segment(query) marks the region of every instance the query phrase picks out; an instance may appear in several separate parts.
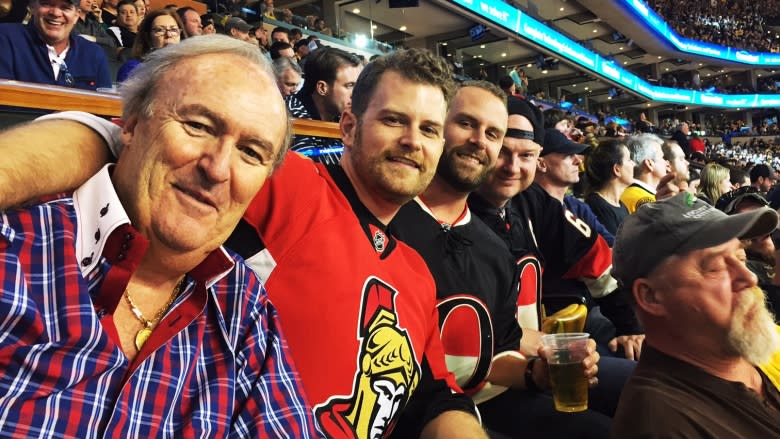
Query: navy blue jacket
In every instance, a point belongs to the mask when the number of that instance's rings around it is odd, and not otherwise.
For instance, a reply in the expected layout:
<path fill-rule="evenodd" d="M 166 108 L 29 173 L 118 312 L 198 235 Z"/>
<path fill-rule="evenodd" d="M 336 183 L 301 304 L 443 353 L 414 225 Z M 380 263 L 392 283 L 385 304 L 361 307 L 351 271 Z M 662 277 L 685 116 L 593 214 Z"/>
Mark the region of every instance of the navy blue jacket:
<path fill-rule="evenodd" d="M 47 50 L 46 43 L 42 40 L 33 24 L 24 25 L 15 23 L 0 24 L 0 78 L 55 85 L 68 86 L 61 71 L 59 80 L 54 76 Z M 73 78 L 74 82 L 71 87 L 94 90 L 99 87 L 112 87 L 107 58 L 102 49 L 96 44 L 71 34 L 69 49 L 65 59 L 68 70 Z"/>

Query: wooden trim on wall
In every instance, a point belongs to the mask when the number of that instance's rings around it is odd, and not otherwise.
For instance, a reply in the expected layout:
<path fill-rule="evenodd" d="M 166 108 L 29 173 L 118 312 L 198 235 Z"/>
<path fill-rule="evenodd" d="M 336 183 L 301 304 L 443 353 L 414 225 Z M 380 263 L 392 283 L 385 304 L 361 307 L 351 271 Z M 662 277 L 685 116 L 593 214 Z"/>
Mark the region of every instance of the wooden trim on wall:
<path fill-rule="evenodd" d="M 103 116 L 119 117 L 121 113 L 121 103 L 118 95 L 108 94 L 64 87 L 14 81 L 0 80 L 0 105 L 4 105 L 28 108 L 60 111 L 73 110 L 88 112 Z"/>
<path fill-rule="evenodd" d="M 102 116 L 115 117 L 121 117 L 121 101 L 118 95 L 107 93 L 99 93 L 85 90 L 16 81 L 0 80 L 0 105 L 37 109 L 60 111 L 74 110 L 88 112 Z M 341 134 L 337 123 L 305 119 L 293 119 L 294 134 L 333 138 L 340 138 Z"/>
<path fill-rule="evenodd" d="M 293 119 L 293 127 L 295 134 L 321 137 L 336 138 L 341 138 L 340 128 L 338 123 L 307 119 Z"/>

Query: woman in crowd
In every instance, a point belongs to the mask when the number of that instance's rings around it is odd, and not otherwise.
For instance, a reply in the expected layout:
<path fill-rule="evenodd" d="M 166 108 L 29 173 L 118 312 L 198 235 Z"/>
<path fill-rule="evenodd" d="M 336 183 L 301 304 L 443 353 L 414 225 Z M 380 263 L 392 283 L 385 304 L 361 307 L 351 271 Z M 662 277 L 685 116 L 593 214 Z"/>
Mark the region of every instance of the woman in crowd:
<path fill-rule="evenodd" d="M 152 51 L 166 46 L 172 44 L 178 44 L 184 36 L 182 32 L 183 26 L 176 12 L 165 9 L 150 12 L 138 28 L 138 32 L 131 52 L 132 58 L 121 66 L 117 75 L 117 82 L 122 82 L 129 76 L 133 69 L 139 65 L 146 55 Z"/>
<path fill-rule="evenodd" d="M 619 140 L 604 140 L 589 153 L 585 162 L 587 181 L 589 188 L 585 201 L 600 221 L 611 234 L 616 234 L 618 227 L 629 214 L 627 207 L 620 200 L 621 194 L 633 181 L 633 175 L 635 164 L 631 159 L 629 150 L 624 143 Z"/>
<path fill-rule="evenodd" d="M 143 4 L 143 0 L 121 0 L 117 8 L 117 17 L 116 21 L 117 25 L 109 28 L 109 32 L 117 42 L 119 50 L 119 60 L 125 60 L 130 59 L 128 55 L 130 51 L 125 49 L 132 48 L 134 43 L 138 28 L 139 18 L 137 7 L 137 3 Z"/>
<path fill-rule="evenodd" d="M 730 179 L 730 173 L 729 169 L 716 163 L 709 163 L 702 169 L 699 187 L 696 195 L 701 199 L 714 206 L 715 201 L 723 194 L 732 190 L 732 185 Z"/>

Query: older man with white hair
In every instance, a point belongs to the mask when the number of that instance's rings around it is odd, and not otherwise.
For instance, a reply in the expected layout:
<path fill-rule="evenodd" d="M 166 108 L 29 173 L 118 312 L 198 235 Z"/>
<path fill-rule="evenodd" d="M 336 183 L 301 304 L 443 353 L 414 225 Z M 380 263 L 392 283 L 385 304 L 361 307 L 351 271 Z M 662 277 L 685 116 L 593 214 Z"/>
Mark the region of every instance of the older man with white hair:
<path fill-rule="evenodd" d="M 664 178 L 670 170 L 670 164 L 665 160 L 662 148 L 663 140 L 654 134 L 642 133 L 629 137 L 626 143 L 632 159 L 636 165 L 634 169 L 634 182 L 621 194 L 621 200 L 626 206 L 630 213 L 634 213 L 641 205 L 656 201 L 658 189 L 670 180 Z"/>
<path fill-rule="evenodd" d="M 618 232 L 613 255 L 613 273 L 634 302 L 636 312 L 646 331 L 645 347 L 634 374 L 624 389 L 613 425 L 613 437 L 734 437 L 757 438 L 780 437 L 780 393 L 767 374 L 757 366 L 765 364 L 780 347 L 780 337 L 755 276 L 746 267 L 740 239 L 749 239 L 770 234 L 778 224 L 778 213 L 766 207 L 729 216 L 684 191 L 667 200 L 645 205 L 625 220 Z"/>
<path fill-rule="evenodd" d="M 284 155 L 291 136 L 290 122 L 267 59 L 252 46 L 221 36 L 195 38 L 152 53 L 123 86 L 123 128 L 117 139 L 124 146 L 116 164 L 104 166 L 71 194 L 42 203 L 2 212 L 0 219 L 0 314 L 4 317 L 0 329 L 0 437 L 82 437 L 316 437 L 314 420 L 279 326 L 279 318 L 262 285 L 242 259 L 221 247 L 254 197 Z M 230 76 L 232 80 L 215 90 L 214 78 Z M 29 140 L 28 148 L 45 149 L 45 144 Z M 40 122 L 40 130 L 50 130 L 54 122 Z"/>

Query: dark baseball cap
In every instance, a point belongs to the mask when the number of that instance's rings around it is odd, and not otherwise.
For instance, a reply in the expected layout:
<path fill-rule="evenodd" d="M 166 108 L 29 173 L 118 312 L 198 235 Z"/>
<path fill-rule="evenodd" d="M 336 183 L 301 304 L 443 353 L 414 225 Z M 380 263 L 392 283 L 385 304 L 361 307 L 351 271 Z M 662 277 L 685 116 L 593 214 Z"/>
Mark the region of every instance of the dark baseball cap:
<path fill-rule="evenodd" d="M 769 204 L 765 197 L 760 193 L 758 189 L 752 186 L 744 186 L 726 193 L 719 197 L 715 204 L 716 208 L 730 215 L 736 210 L 741 202 L 745 200 L 752 200 L 760 206 L 768 206 Z"/>
<path fill-rule="evenodd" d="M 226 22 L 224 27 L 227 32 L 234 28 L 240 31 L 244 32 L 248 32 L 254 28 L 242 19 L 238 17 L 230 17 Z"/>
<path fill-rule="evenodd" d="M 768 178 L 772 180 L 776 180 L 775 172 L 768 165 L 764 164 L 757 164 L 752 167 L 749 173 L 751 182 L 756 182 L 759 177 Z"/>
<path fill-rule="evenodd" d="M 613 251 L 613 262 L 612 275 L 623 286 L 630 289 L 636 279 L 647 275 L 666 258 L 672 255 L 681 255 L 696 250 L 717 246 L 727 242 L 733 238 L 750 239 L 770 234 L 778 226 L 778 212 L 766 207 L 729 216 L 688 192 L 682 192 L 668 199 L 642 205 L 636 212 L 625 219 L 617 231 Z"/>
<path fill-rule="evenodd" d="M 519 115 L 524 117 L 529 120 L 533 127 L 533 131 L 529 132 L 515 129 L 507 129 L 506 137 L 520 138 L 532 140 L 540 146 L 544 146 L 544 118 L 542 113 L 539 109 L 523 99 L 510 96 L 508 99 L 508 115 Z"/>
<path fill-rule="evenodd" d="M 543 149 L 540 155 L 544 156 L 550 153 L 560 153 L 565 155 L 576 154 L 584 154 L 589 148 L 589 146 L 571 141 L 561 132 L 553 128 L 547 128 L 545 131 Z"/>

